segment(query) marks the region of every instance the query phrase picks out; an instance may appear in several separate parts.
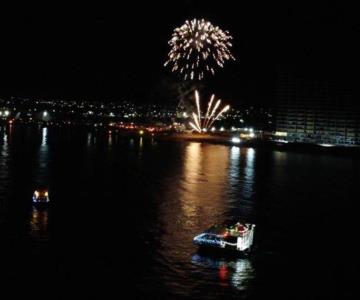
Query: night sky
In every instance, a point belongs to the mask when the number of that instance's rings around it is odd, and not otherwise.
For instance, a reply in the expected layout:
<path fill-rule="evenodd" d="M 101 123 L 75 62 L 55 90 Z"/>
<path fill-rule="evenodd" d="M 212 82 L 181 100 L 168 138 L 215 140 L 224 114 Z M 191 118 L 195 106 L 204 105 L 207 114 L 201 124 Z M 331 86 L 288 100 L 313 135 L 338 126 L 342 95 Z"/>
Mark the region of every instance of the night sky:
<path fill-rule="evenodd" d="M 8 11 L 2 9 L 0 21 L 1 50 L 0 63 L 0 96 L 17 96 L 101 100 L 129 100 L 143 102 L 158 101 L 172 101 L 167 90 L 181 80 L 163 67 L 169 47 L 167 43 L 174 28 L 180 25 L 188 18 L 204 18 L 230 32 L 234 38 L 233 52 L 237 60 L 226 64 L 224 68 L 203 83 L 207 91 L 215 93 L 230 103 L 267 103 L 273 101 L 278 73 L 285 69 L 300 70 L 307 75 L 330 78 L 356 89 L 359 76 L 359 21 L 354 7 L 318 5 L 272 4 L 263 5 L 257 2 L 250 4 L 243 1 L 164 1 L 154 4 L 154 1 L 121 1 L 117 7 L 92 7 L 16 8 Z"/>

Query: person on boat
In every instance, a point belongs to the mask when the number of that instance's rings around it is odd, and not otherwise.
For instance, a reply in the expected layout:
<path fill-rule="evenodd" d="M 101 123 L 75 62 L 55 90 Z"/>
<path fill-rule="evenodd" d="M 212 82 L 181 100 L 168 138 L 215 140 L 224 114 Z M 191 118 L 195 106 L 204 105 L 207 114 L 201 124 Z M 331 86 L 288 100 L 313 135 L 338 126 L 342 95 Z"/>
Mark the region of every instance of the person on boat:
<path fill-rule="evenodd" d="M 238 222 L 236 225 L 236 228 L 239 233 L 243 233 L 247 231 L 247 226 Z"/>

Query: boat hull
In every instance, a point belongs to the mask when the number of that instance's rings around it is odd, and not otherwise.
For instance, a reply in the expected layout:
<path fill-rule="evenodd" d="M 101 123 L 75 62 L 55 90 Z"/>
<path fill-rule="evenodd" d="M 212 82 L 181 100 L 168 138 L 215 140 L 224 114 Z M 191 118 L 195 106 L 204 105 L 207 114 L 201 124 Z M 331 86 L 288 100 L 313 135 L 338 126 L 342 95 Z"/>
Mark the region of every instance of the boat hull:
<path fill-rule="evenodd" d="M 202 246 L 198 246 L 197 252 L 199 255 L 212 256 L 222 258 L 220 257 L 229 258 L 238 258 L 249 257 L 252 252 L 253 251 L 247 250 L 243 251 L 235 250 L 231 248 L 219 248 Z"/>

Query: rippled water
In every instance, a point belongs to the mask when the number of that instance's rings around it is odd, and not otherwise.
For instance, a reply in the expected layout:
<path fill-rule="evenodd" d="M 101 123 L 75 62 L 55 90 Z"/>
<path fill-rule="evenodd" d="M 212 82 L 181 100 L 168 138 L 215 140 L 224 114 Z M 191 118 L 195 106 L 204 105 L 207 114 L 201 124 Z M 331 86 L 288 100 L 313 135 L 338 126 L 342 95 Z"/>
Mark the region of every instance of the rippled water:
<path fill-rule="evenodd" d="M 261 299 L 269 297 L 290 299 L 351 298 L 357 282 L 356 275 L 358 268 L 354 239 L 356 235 L 356 207 L 360 165 L 359 158 L 246 148 L 188 142 L 168 142 L 142 138 L 125 138 L 113 133 L 75 129 L 10 127 L 0 129 L 0 253 L 4 260 L 0 271 L 4 286 L 42 285 L 52 287 L 51 299 L 85 298 L 114 299 L 129 293 L 135 298 L 225 298 Z M 250 258 L 228 258 L 200 254 L 192 243 L 193 236 L 215 223 L 239 220 L 256 223 L 256 251 Z M 33 189 L 44 184 L 50 187 L 51 206 L 47 209 L 36 209 L 30 204 Z"/>

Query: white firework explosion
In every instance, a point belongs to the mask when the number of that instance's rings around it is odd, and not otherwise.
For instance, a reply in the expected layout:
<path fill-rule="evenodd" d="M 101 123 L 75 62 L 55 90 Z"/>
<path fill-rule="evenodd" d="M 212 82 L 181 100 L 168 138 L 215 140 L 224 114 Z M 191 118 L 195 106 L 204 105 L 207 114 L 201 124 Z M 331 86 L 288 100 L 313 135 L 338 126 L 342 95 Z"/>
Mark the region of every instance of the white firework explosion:
<path fill-rule="evenodd" d="M 209 21 L 194 19 L 190 21 L 188 20 L 180 27 L 175 29 L 169 42 L 171 49 L 168 55 L 168 59 L 163 66 L 170 66 L 173 72 L 179 72 L 185 80 L 192 80 L 194 79 L 203 80 L 205 73 L 215 74 L 216 68 L 220 67 L 222 68 L 227 60 L 236 60 L 229 50 L 232 46 L 231 42 L 232 38 L 228 31 L 223 31 L 217 26 L 212 25 Z"/>

